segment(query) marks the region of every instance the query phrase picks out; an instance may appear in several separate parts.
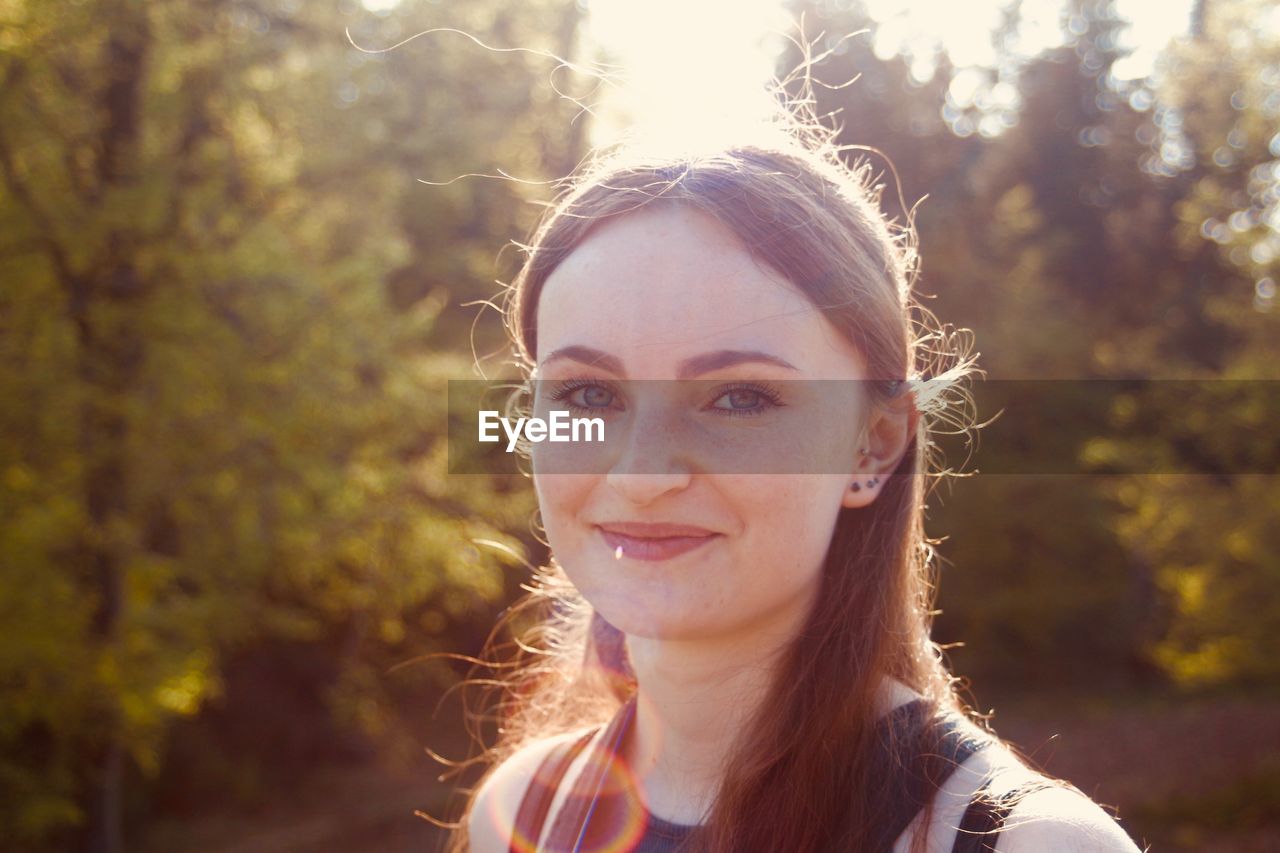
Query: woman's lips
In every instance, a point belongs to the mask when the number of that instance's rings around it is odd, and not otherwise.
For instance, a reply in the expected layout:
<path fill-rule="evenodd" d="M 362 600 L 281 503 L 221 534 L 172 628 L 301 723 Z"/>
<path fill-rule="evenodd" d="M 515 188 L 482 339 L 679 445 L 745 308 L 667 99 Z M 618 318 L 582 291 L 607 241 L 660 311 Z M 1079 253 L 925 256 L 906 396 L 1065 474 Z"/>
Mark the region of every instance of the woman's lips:
<path fill-rule="evenodd" d="M 599 531 L 610 549 L 616 555 L 621 547 L 620 557 L 624 557 L 648 561 L 656 561 L 670 559 L 698 548 L 717 538 L 719 534 L 708 531 L 692 533 L 693 528 L 679 528 L 680 535 L 637 535 L 636 526 L 626 525 L 627 532 L 620 531 L 619 527 L 598 527 Z M 653 529 L 658 533 L 665 533 L 676 528 L 664 528 L 656 525 Z"/>

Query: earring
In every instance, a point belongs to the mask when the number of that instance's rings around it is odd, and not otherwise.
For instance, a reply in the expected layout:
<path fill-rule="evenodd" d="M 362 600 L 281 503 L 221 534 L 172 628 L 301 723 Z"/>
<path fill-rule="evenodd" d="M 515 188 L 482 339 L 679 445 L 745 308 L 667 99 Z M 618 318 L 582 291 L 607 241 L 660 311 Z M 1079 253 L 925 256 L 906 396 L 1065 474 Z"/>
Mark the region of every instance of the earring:
<path fill-rule="evenodd" d="M 870 489 L 878 485 L 880 481 L 878 477 L 873 477 L 871 480 L 866 482 L 866 488 Z M 854 482 L 851 486 L 851 490 L 855 492 L 861 491 L 863 486 L 857 482 Z"/>

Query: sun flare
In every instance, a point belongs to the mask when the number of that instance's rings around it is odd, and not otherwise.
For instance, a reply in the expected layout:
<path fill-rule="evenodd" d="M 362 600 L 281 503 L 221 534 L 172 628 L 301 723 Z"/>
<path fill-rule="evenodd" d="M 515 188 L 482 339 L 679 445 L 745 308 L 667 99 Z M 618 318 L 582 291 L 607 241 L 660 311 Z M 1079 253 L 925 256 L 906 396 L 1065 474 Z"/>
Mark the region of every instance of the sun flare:
<path fill-rule="evenodd" d="M 776 72 L 778 58 L 788 39 L 815 40 L 820 34 L 810 21 L 803 29 L 780 0 L 589 0 L 587 37 L 603 51 L 603 59 L 620 67 L 603 102 L 597 105 L 593 133 L 595 143 L 608 143 L 624 135 L 635 137 L 641 128 L 649 145 L 700 148 L 755 128 L 770 114 L 772 103 L 764 89 Z M 878 57 L 910 56 L 913 76 L 923 81 L 934 75 L 937 51 L 945 50 L 957 68 L 991 65 L 999 61 L 992 35 L 1008 2 L 1001 0 L 974 0 L 965 4 L 947 0 L 866 0 L 865 7 L 878 26 L 874 40 L 868 43 Z M 1115 68 L 1116 75 L 1134 77 L 1150 73 L 1155 52 L 1186 30 L 1192 0 L 1117 0 L 1118 13 L 1131 22 L 1122 43 L 1134 51 Z M 1072 22 L 1062 18 L 1063 0 L 1023 0 L 1019 25 L 1006 48 L 1016 55 L 1030 57 L 1064 42 Z M 854 5 L 835 1 L 836 8 Z"/>

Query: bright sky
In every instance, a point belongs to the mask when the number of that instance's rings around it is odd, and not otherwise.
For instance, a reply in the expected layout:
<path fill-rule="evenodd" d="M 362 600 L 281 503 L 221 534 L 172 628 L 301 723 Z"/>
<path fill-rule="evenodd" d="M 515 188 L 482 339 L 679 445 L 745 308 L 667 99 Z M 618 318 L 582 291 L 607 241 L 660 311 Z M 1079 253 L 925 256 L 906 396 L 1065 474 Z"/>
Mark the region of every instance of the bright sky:
<path fill-rule="evenodd" d="M 761 90 L 774 71 L 774 58 L 781 43 L 780 34 L 797 32 L 777 0 L 589 0 L 589 33 L 623 66 L 626 84 L 613 91 L 595 126 L 596 143 L 613 139 L 631 115 L 640 125 L 685 138 L 701 133 L 732 132 L 735 123 L 753 121 L 765 108 Z M 912 67 L 916 77 L 931 77 L 930 46 L 942 45 L 958 66 L 984 65 L 996 61 L 989 34 L 998 22 L 1003 0 L 866 0 L 868 9 L 881 24 L 873 48 L 882 59 L 907 49 L 920 58 Z M 1186 31 L 1192 0 L 1116 0 L 1119 14 L 1132 22 L 1124 44 L 1136 51 L 1114 69 L 1118 76 L 1137 77 L 1146 75 L 1159 48 Z M 1063 0 L 1024 0 L 1017 51 L 1029 56 L 1063 41 L 1058 16 Z M 805 33 L 812 40 L 817 34 L 810 22 Z"/>
<path fill-rule="evenodd" d="M 608 51 L 612 62 L 620 66 L 616 86 L 603 88 L 594 102 L 593 143 L 608 143 L 631 125 L 648 128 L 660 142 L 709 141 L 720 135 L 736 136 L 742 125 L 752 126 L 771 107 L 764 87 L 776 70 L 775 59 L 787 36 L 796 37 L 798 30 L 780 0 L 577 0 L 587 12 L 587 37 Z M 922 80 L 932 77 L 934 48 L 945 48 L 958 68 L 995 64 L 996 57 L 990 34 L 1000 21 L 1001 9 L 1014 0 L 862 0 L 879 25 L 872 49 L 884 59 L 905 52 L 913 56 L 912 74 Z M 1132 22 L 1121 44 L 1134 52 L 1112 68 L 1116 76 L 1132 78 L 1148 75 L 1158 50 L 1187 30 L 1193 0 L 1113 0 L 1120 16 Z M 1021 23 L 1014 49 L 1029 57 L 1064 41 L 1059 15 L 1065 0 L 1021 0 Z M 361 0 L 367 11 L 391 14 L 403 0 Z M 951 93 L 961 95 L 977 75 L 959 74 Z M 809 22 L 804 33 L 811 42 L 819 34 Z M 837 9 L 852 0 L 832 0 Z"/>

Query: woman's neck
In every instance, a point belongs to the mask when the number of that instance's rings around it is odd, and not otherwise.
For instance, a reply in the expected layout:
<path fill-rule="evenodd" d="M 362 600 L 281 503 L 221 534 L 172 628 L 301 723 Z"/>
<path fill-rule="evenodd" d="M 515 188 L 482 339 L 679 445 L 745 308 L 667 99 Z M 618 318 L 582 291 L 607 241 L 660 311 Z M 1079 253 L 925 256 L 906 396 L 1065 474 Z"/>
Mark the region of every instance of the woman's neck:
<path fill-rule="evenodd" d="M 804 608 L 776 613 L 769 623 L 732 636 L 675 640 L 627 637 L 628 652 L 638 685 L 637 709 L 624 754 L 649 811 L 668 821 L 690 824 L 700 823 L 715 796 L 729 753 L 771 686 L 774 671 L 801 624 Z"/>
<path fill-rule="evenodd" d="M 626 642 L 638 685 L 636 712 L 622 752 L 648 811 L 665 820 L 685 824 L 701 823 L 717 793 L 727 757 L 771 686 L 773 673 L 799 627 L 793 616 L 733 638 L 671 641 L 629 636 Z M 894 679 L 885 679 L 878 693 L 876 716 L 920 697 L 917 693 Z"/>

